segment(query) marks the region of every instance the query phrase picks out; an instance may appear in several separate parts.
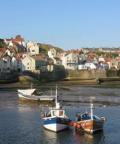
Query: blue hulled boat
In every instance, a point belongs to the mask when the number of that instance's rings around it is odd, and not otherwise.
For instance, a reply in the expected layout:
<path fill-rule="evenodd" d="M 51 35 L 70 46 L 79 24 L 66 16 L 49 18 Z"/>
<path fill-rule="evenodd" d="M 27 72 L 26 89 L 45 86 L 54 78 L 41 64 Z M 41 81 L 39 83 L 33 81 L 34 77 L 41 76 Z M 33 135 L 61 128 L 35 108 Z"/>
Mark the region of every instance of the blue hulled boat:
<path fill-rule="evenodd" d="M 52 108 L 49 112 L 44 115 L 43 120 L 43 127 L 47 129 L 52 131 L 57 132 L 61 131 L 69 127 L 68 126 L 68 125 L 70 121 L 70 119 L 66 116 L 65 111 L 60 105 L 60 103 L 58 103 L 57 96 L 57 85 L 56 88 L 56 97 L 55 104 L 55 108 Z"/>

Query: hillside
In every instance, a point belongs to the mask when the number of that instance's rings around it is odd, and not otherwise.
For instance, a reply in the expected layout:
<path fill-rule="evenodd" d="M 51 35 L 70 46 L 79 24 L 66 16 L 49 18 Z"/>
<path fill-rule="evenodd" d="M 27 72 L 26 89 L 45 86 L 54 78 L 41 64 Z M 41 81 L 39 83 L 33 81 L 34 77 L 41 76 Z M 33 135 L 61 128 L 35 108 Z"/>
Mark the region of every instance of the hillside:
<path fill-rule="evenodd" d="M 47 54 L 47 53 L 51 48 L 55 48 L 57 52 L 61 52 L 65 51 L 61 48 L 48 44 L 46 44 L 38 43 L 39 47 L 39 51 L 43 53 Z"/>

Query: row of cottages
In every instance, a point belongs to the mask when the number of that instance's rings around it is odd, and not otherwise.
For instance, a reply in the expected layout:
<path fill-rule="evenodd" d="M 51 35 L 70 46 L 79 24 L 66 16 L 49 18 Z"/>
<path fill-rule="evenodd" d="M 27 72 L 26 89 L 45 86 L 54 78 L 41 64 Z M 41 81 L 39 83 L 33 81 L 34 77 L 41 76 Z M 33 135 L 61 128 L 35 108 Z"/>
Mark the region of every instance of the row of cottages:
<path fill-rule="evenodd" d="M 114 59 L 109 60 L 101 56 L 102 57 L 97 57 L 96 53 L 91 51 L 89 51 L 86 55 L 83 50 L 73 50 L 61 53 L 58 57 L 58 55 L 55 49 L 53 48 L 48 51 L 48 56 L 53 60 L 54 64 L 58 65 L 62 65 L 66 68 L 65 69 L 75 70 L 79 69 L 77 70 L 90 69 L 109 69 L 113 68 L 118 69 L 116 68 L 120 67 L 120 61 L 119 59 L 113 60 Z"/>
<path fill-rule="evenodd" d="M 88 61 L 87 63 L 87 55 L 84 54 L 82 49 L 78 50 L 73 50 L 66 52 L 64 52 L 61 58 L 62 59 L 62 63 L 66 69 L 76 70 L 89 69 L 96 69 L 96 68 L 95 64 L 90 61 L 90 62 Z"/>
<path fill-rule="evenodd" d="M 13 55 L 13 57 L 9 57 L 11 56 L 5 54 L 4 57 L 2 54 L 2 57 L 0 59 L 0 72 L 9 72 L 13 70 L 20 71 L 29 71 L 33 72 L 38 73 L 46 71 L 53 71 L 53 60 L 52 62 L 50 58 L 49 62 L 51 61 L 50 65 L 48 62 L 48 59 L 45 57 L 39 54 L 39 55 L 30 56 L 29 54 L 25 53 L 18 53 L 15 58 Z M 1 56 L 1 52 L 0 54 Z"/>
<path fill-rule="evenodd" d="M 86 55 L 83 54 L 82 50 L 73 50 L 61 53 L 58 57 L 58 55 L 55 49 L 53 48 L 54 49 L 50 49 L 48 52 L 48 56 L 52 59 L 53 59 L 54 64 L 61 65 L 62 65 L 66 68 L 65 69 L 75 70 L 80 69 L 78 70 L 85 69 L 96 69 L 96 67 L 92 62 L 84 63 L 82 62 L 85 62 L 87 58 Z"/>

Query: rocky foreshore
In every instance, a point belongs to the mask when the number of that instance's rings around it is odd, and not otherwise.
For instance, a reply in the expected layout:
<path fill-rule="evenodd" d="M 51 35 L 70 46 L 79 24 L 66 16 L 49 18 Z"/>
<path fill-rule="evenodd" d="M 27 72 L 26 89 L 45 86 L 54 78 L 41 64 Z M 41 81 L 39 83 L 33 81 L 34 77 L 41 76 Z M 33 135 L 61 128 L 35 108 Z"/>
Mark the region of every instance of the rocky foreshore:
<path fill-rule="evenodd" d="M 30 88 L 32 82 L 33 86 L 33 87 L 37 88 L 42 87 L 50 87 L 54 86 L 53 87 L 57 84 L 59 86 L 67 86 L 69 87 L 74 86 L 78 86 L 83 87 L 81 86 L 85 87 L 83 86 L 87 87 L 85 86 L 94 87 L 118 87 L 116 88 L 120 87 L 120 78 L 103 78 L 99 79 L 78 79 L 74 80 L 76 79 L 68 80 L 69 79 L 65 80 L 67 79 L 61 81 L 47 82 L 35 82 L 37 81 L 21 82 L 10 83 L 4 84 L 0 84 L 0 89 L 2 90 L 7 89 L 11 89 L 26 88 Z"/>

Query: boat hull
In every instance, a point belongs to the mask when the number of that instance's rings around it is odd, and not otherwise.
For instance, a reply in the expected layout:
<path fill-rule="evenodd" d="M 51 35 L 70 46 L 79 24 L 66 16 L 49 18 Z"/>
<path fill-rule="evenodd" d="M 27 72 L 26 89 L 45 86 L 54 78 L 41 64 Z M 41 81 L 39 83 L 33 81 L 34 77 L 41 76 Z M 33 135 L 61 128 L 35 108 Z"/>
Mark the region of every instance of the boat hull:
<path fill-rule="evenodd" d="M 44 128 L 52 131 L 57 132 L 64 130 L 68 128 L 69 119 L 65 118 L 56 117 L 52 118 L 44 118 L 43 121 L 44 121 L 43 124 L 44 122 L 43 126 Z"/>
<path fill-rule="evenodd" d="M 25 100 L 38 101 L 54 101 L 55 97 L 53 96 L 48 96 L 44 95 L 40 96 L 32 95 L 25 95 L 25 94 L 18 91 L 18 96 L 21 100 Z"/>
<path fill-rule="evenodd" d="M 81 121 L 76 124 L 78 124 L 78 128 L 77 129 L 83 130 L 89 133 L 93 133 L 98 131 L 103 130 L 103 128 L 104 122 L 101 120 L 97 121 L 99 120 L 85 120 L 87 121 L 83 120 L 85 121 Z"/>

